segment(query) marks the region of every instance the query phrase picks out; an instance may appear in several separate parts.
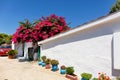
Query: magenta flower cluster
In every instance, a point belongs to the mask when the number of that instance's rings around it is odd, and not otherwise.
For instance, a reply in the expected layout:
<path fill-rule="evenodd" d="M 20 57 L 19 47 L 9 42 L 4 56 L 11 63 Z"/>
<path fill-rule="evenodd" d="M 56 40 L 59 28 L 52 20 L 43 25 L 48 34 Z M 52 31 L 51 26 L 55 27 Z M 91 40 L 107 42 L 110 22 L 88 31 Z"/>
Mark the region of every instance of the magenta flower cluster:
<path fill-rule="evenodd" d="M 35 42 L 43 40 L 48 38 L 57 34 L 65 31 L 69 29 L 70 29 L 67 25 L 65 19 L 62 17 L 61 16 L 59 17 L 54 14 L 51 15 L 47 17 L 43 17 L 38 20 L 33 26 L 32 24 L 32 27 L 27 26 L 27 27 L 23 24 L 21 25 L 20 26 L 13 35 L 12 41 L 15 43 L 24 42 Z M 27 22 L 28 23 L 24 23 L 27 24 L 31 24 Z"/>

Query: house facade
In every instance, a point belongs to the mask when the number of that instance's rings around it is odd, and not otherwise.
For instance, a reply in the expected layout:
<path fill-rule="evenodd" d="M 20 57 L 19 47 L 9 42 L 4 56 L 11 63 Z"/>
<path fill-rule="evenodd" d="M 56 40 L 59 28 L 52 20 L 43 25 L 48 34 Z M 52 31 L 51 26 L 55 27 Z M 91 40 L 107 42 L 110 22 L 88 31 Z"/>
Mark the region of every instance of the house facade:
<path fill-rule="evenodd" d="M 99 72 L 104 72 L 111 76 L 116 76 L 120 75 L 120 12 L 116 12 L 116 13 L 108 15 L 96 20 L 90 22 L 77 27 L 68 31 L 55 36 L 50 38 L 43 41 L 38 42 L 39 47 L 40 45 L 41 51 L 41 56 L 45 54 L 48 58 L 55 59 L 59 60 L 60 65 L 73 66 L 75 70 L 75 73 L 79 75 L 83 72 L 87 72 L 91 73 L 95 76 L 97 76 Z"/>

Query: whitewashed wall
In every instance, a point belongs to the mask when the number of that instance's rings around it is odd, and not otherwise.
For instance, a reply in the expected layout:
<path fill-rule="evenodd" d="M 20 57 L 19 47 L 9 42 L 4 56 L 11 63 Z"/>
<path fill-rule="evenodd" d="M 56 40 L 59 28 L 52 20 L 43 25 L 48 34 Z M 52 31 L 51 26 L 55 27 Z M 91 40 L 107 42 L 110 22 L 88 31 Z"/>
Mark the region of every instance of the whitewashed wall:
<path fill-rule="evenodd" d="M 115 32 L 119 32 L 120 30 L 120 19 L 118 18 L 119 19 L 108 21 L 110 22 L 105 22 L 101 24 L 94 26 L 91 28 L 85 29 L 70 35 L 58 38 L 54 40 L 50 41 L 47 42 L 42 45 L 42 55 L 45 55 L 50 58 L 57 59 L 59 60 L 60 64 L 60 65 L 64 64 L 68 66 L 74 66 L 75 70 L 75 73 L 79 75 L 83 72 L 89 72 L 96 76 L 98 75 L 98 72 L 104 72 L 111 76 L 118 75 L 120 74 L 120 72 L 119 70 L 115 70 L 114 71 L 112 62 L 113 60 L 113 33 Z"/>
<path fill-rule="evenodd" d="M 22 45 L 24 44 L 20 43 L 13 43 L 12 41 L 12 48 L 13 50 L 17 50 L 18 52 L 17 56 L 20 57 L 24 56 L 23 55 L 23 46 Z"/>

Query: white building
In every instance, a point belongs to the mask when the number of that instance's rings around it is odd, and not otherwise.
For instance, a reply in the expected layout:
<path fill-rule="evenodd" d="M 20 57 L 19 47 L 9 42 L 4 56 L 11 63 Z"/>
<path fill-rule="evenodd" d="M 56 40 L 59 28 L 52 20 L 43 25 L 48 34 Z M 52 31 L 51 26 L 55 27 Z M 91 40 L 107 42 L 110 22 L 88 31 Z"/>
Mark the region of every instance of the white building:
<path fill-rule="evenodd" d="M 75 73 L 79 75 L 83 72 L 89 72 L 96 76 L 98 75 L 98 72 L 104 72 L 111 76 L 116 76 L 120 75 L 120 12 L 116 12 L 116 13 L 108 15 L 98 19 L 85 24 L 81 25 L 76 28 L 73 29 L 66 32 L 50 38 L 43 41 L 38 42 L 38 43 L 41 47 L 41 55 L 45 55 L 50 58 L 59 60 L 60 64 L 60 65 L 73 66 L 74 66 L 75 70 Z"/>

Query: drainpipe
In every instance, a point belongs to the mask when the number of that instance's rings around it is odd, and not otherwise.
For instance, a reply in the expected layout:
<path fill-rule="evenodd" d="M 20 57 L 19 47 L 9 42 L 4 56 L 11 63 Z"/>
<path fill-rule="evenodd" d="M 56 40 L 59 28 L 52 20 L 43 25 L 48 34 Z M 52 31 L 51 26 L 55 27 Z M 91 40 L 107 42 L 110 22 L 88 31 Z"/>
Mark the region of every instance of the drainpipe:
<path fill-rule="evenodd" d="M 38 51 L 38 60 L 41 56 L 41 52 L 42 44 L 39 44 Z"/>

